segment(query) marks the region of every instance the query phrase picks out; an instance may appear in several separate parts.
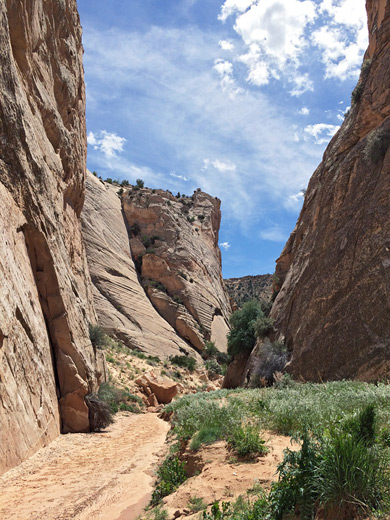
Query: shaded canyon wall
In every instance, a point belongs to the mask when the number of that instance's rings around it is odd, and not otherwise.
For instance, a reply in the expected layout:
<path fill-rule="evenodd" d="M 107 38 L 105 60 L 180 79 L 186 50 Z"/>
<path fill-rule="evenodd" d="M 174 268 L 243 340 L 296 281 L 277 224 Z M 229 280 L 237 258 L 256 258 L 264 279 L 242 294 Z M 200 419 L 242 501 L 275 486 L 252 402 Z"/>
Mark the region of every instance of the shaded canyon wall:
<path fill-rule="evenodd" d="M 365 56 L 359 81 L 353 94 L 351 109 L 338 133 L 334 136 L 324 154 L 323 160 L 311 178 L 298 222 L 277 262 L 276 274 L 283 284 L 272 311 L 278 336 L 284 338 L 292 355 L 289 370 L 296 377 L 308 380 L 321 380 L 347 378 L 374 380 L 389 376 L 390 370 L 390 123 L 390 3 L 383 0 L 367 1 L 369 36 L 369 46 Z"/>
<path fill-rule="evenodd" d="M 88 322 L 95 319 L 94 310 L 88 302 L 92 301 L 88 272 L 82 241 L 79 218 L 83 203 L 86 151 L 85 124 L 85 102 L 82 61 L 81 30 L 75 1 L 35 0 L 5 0 L 0 3 L 0 81 L 2 94 L 0 98 L 0 423 L 0 473 L 17 464 L 56 437 L 60 432 L 89 431 L 88 411 L 84 399 L 85 394 L 95 389 L 101 375 L 97 369 L 96 355 L 89 340 Z"/>

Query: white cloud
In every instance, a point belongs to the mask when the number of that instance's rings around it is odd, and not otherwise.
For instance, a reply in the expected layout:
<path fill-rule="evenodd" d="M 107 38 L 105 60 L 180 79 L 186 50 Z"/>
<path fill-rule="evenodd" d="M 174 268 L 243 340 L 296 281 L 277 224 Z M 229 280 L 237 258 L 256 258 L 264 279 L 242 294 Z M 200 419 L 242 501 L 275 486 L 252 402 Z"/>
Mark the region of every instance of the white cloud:
<path fill-rule="evenodd" d="M 189 178 L 186 177 L 186 176 L 178 174 L 175 173 L 177 172 L 172 172 L 171 171 L 170 176 L 187 182 L 188 180 L 189 182 Z"/>
<path fill-rule="evenodd" d="M 227 40 L 220 40 L 218 43 L 222 50 L 231 51 L 235 50 L 234 49 L 234 45 L 231 41 Z"/>
<path fill-rule="evenodd" d="M 229 243 L 230 242 L 225 241 L 227 242 L 223 242 L 218 245 L 227 251 L 231 246 Z"/>
<path fill-rule="evenodd" d="M 117 153 L 123 152 L 123 147 L 126 140 L 125 138 L 121 137 L 114 133 L 110 133 L 104 130 L 96 133 L 90 131 L 87 137 L 87 141 L 89 145 L 93 146 L 94 150 L 98 150 L 104 154 L 107 158 L 111 158 L 115 157 Z"/>
<path fill-rule="evenodd" d="M 296 193 L 288 196 L 284 203 L 284 208 L 296 211 L 301 207 L 304 198 L 305 192 L 303 189 Z"/>
<path fill-rule="evenodd" d="M 275 242 L 285 242 L 287 238 L 287 235 L 283 232 L 279 226 L 275 225 L 267 229 L 265 229 L 260 232 L 260 236 L 263 240 L 267 240 Z"/>
<path fill-rule="evenodd" d="M 327 143 L 330 139 L 337 131 L 341 126 L 322 123 L 319 124 L 309 125 L 304 128 L 304 132 L 308 134 L 312 139 L 315 143 L 319 145 Z"/>
<path fill-rule="evenodd" d="M 211 166 L 218 171 L 222 173 L 223 172 L 235 172 L 237 168 L 235 164 L 229 161 L 222 161 L 218 159 L 212 161 L 212 160 L 208 159 L 204 159 L 203 164 L 203 170 L 207 169 Z"/>
<path fill-rule="evenodd" d="M 248 9 L 256 0 L 226 0 L 221 8 L 221 12 L 218 18 L 224 22 L 230 16 L 237 11 L 242 13 Z"/>
<path fill-rule="evenodd" d="M 214 69 L 220 77 L 220 84 L 223 91 L 227 93 L 230 98 L 233 99 L 239 94 L 243 92 L 243 90 L 237 87 L 235 81 L 233 77 L 233 67 L 232 63 L 223 59 L 219 58 L 214 60 Z"/>
<path fill-rule="evenodd" d="M 246 49 L 236 58 L 248 67 L 247 81 L 251 84 L 258 86 L 269 84 L 270 78 L 287 80 L 292 86 L 289 94 L 299 96 L 305 92 L 313 89 L 313 83 L 308 74 L 300 70 L 303 64 L 309 64 L 314 51 L 320 51 L 320 58 L 324 65 L 324 77 L 344 80 L 356 77 L 368 42 L 365 5 L 364 0 L 224 0 L 219 17 L 223 22 L 230 16 L 235 16 L 234 29 L 242 39 Z M 313 24 L 317 23 L 317 29 L 313 30 Z"/>
<path fill-rule="evenodd" d="M 298 109 L 298 114 L 305 115 L 305 116 L 310 114 L 310 111 L 308 107 L 302 107 L 299 111 Z"/>
<path fill-rule="evenodd" d="M 312 37 L 312 41 L 314 45 L 318 46 L 321 51 L 321 58 L 325 66 L 325 78 L 336 78 L 344 80 L 358 76 L 364 52 L 368 44 L 367 25 L 367 17 L 364 2 L 353 0 L 323 0 L 319 8 L 322 15 L 328 16 L 331 22 L 313 32 Z"/>

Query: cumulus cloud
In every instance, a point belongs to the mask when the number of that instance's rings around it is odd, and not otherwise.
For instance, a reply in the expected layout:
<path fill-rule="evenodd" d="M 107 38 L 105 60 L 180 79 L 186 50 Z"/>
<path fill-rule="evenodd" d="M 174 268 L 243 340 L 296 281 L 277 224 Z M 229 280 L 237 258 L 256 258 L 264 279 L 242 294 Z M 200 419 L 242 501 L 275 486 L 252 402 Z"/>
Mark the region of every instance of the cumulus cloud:
<path fill-rule="evenodd" d="M 104 154 L 107 158 L 111 158 L 115 157 L 117 153 L 123 152 L 123 147 L 126 140 L 125 138 L 121 137 L 114 133 L 110 133 L 104 130 L 95 133 L 90 131 L 87 137 L 87 143 L 92 146 L 93 146 L 94 150 L 98 150 Z"/>
<path fill-rule="evenodd" d="M 222 50 L 230 51 L 234 50 L 234 45 L 231 41 L 227 40 L 220 40 L 218 43 Z"/>
<path fill-rule="evenodd" d="M 230 242 L 225 241 L 227 242 L 223 242 L 218 245 L 227 251 L 231 246 L 229 243 Z"/>
<path fill-rule="evenodd" d="M 301 207 L 304 198 L 305 192 L 304 188 L 297 193 L 288 196 L 284 204 L 284 206 L 288 209 L 296 211 L 297 210 Z"/>
<path fill-rule="evenodd" d="M 320 124 L 309 125 L 304 128 L 304 132 L 317 144 L 319 145 L 327 143 L 330 139 L 337 131 L 341 126 L 322 123 L 318 123 Z"/>
<path fill-rule="evenodd" d="M 310 53 L 304 52 L 309 48 L 319 50 L 324 67 L 324 78 L 337 78 L 343 81 L 355 77 L 358 73 L 364 51 L 368 42 L 364 1 L 348 0 L 225 0 L 221 8 L 219 19 L 224 22 L 231 16 L 235 18 L 234 29 L 242 39 L 246 47 L 245 52 L 235 58 L 248 66 L 247 82 L 257 86 L 267 85 L 271 78 L 287 80 L 292 86 L 290 94 L 298 97 L 307 91 L 313 90 L 313 83 L 308 74 L 300 70 Z M 317 28 L 313 30 L 315 22 Z"/>

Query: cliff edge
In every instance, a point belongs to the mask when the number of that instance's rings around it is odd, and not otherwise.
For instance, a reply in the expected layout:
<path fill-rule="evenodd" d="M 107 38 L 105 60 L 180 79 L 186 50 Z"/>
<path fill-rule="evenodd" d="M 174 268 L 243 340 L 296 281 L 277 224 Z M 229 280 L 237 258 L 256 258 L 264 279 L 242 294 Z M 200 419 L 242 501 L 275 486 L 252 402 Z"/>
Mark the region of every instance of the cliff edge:
<path fill-rule="evenodd" d="M 390 196 L 390 96 L 389 81 L 390 59 L 390 3 L 385 0 L 369 0 L 367 4 L 369 35 L 369 46 L 364 58 L 359 81 L 352 95 L 352 107 L 341 128 L 331 141 L 324 154 L 323 160 L 311 178 L 298 222 L 277 262 L 276 273 L 281 282 L 281 289 L 272 309 L 277 335 L 284 339 L 291 353 L 290 371 L 295 377 L 315 381 L 346 378 L 377 380 L 390 374 L 390 222 L 389 218 Z"/>
<path fill-rule="evenodd" d="M 0 242 L 1 246 L 0 269 L 0 474 L 15 465 L 55 438 L 60 432 L 89 431 L 88 410 L 83 397 L 95 389 L 101 375 L 97 369 L 97 358 L 89 339 L 88 322 L 94 320 L 88 271 L 82 241 L 79 218 L 83 203 L 86 153 L 85 120 L 85 103 L 82 62 L 81 29 L 75 0 L 60 2 L 52 0 L 6 0 L 0 3 L 0 82 L 2 95 L 0 99 Z"/>

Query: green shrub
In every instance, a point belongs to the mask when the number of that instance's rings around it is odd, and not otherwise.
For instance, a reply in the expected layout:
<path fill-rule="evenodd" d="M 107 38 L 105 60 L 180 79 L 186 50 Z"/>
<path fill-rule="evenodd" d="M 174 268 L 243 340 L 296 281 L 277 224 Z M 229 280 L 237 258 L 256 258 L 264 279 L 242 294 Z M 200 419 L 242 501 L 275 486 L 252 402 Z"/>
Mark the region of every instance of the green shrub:
<path fill-rule="evenodd" d="M 204 510 L 207 506 L 207 505 L 202 498 L 194 496 L 195 497 L 191 497 L 187 506 L 191 513 L 195 513 Z"/>
<path fill-rule="evenodd" d="M 121 187 L 117 192 L 118 196 L 119 196 L 121 197 L 124 192 L 124 189 Z"/>
<path fill-rule="evenodd" d="M 367 142 L 365 150 L 365 159 L 373 163 L 376 163 L 381 160 L 384 156 L 390 144 L 390 129 L 377 128 L 370 133 L 367 139 Z"/>
<path fill-rule="evenodd" d="M 171 356 L 169 359 L 171 363 L 181 367 L 186 368 L 191 372 L 195 371 L 196 365 L 196 360 L 192 356 L 182 355 L 174 355 L 176 356 Z"/>
<path fill-rule="evenodd" d="M 154 491 L 153 491 L 151 503 L 155 505 L 164 497 L 174 492 L 187 478 L 184 469 L 184 464 L 176 457 L 170 457 L 166 458 L 160 467 L 157 472 L 158 480 Z"/>
<path fill-rule="evenodd" d="M 274 323 L 274 320 L 264 315 L 263 311 L 261 309 L 261 314 L 256 320 L 254 324 L 254 328 L 256 337 L 259 338 L 264 338 L 267 334 L 272 328 Z"/>
<path fill-rule="evenodd" d="M 368 406 L 352 418 L 340 422 L 323 434 L 312 435 L 308 431 L 296 437 L 301 443 L 301 448 L 297 453 L 287 449 L 283 462 L 278 468 L 279 482 L 273 485 L 270 495 L 270 502 L 275 520 L 280 520 L 298 508 L 302 519 L 312 519 L 323 509 L 327 514 L 326 518 L 358 518 L 382 507 L 386 502 L 390 489 L 388 470 L 388 458 L 383 450 L 373 444 L 375 417 L 374 407 Z"/>
<path fill-rule="evenodd" d="M 215 359 L 210 359 L 205 362 L 205 366 L 208 372 L 209 377 L 211 377 L 214 375 L 221 375 L 223 371 L 221 366 L 219 364 Z"/>
<path fill-rule="evenodd" d="M 113 182 L 112 178 L 106 178 L 105 181 L 106 182 L 110 184 L 114 183 Z"/>
<path fill-rule="evenodd" d="M 228 445 L 236 452 L 238 456 L 243 457 L 247 456 L 252 457 L 259 455 L 264 455 L 269 451 L 265 445 L 265 441 L 260 436 L 260 430 L 257 424 L 247 424 L 246 425 L 242 425 L 234 430 L 232 434 L 228 438 Z"/>
<path fill-rule="evenodd" d="M 256 343 L 255 325 L 257 318 L 262 315 L 260 304 L 256 301 L 252 300 L 245 303 L 242 308 L 232 313 L 230 320 L 231 329 L 228 335 L 228 354 L 232 357 L 242 351 L 251 351 Z"/>
<path fill-rule="evenodd" d="M 137 188 L 142 189 L 140 188 L 144 188 L 144 181 L 141 179 L 136 179 L 136 184 Z"/>
<path fill-rule="evenodd" d="M 138 223 L 136 221 L 130 228 L 130 230 L 133 236 L 135 236 L 139 235 L 140 231 L 140 227 Z"/>
<path fill-rule="evenodd" d="M 90 340 L 93 346 L 97 348 L 103 348 L 109 345 L 109 338 L 104 332 L 102 328 L 98 325 L 89 324 L 89 334 Z"/>
<path fill-rule="evenodd" d="M 205 341 L 204 354 L 208 357 L 215 357 L 219 351 L 218 350 L 215 344 L 215 342 L 211 341 Z"/>
<path fill-rule="evenodd" d="M 140 413 L 140 408 L 144 406 L 142 399 L 130 393 L 126 390 L 120 389 L 107 382 L 103 382 L 100 386 L 98 393 L 99 399 L 108 405 L 112 413 L 116 413 L 119 411 L 129 411 L 135 413 Z"/>

